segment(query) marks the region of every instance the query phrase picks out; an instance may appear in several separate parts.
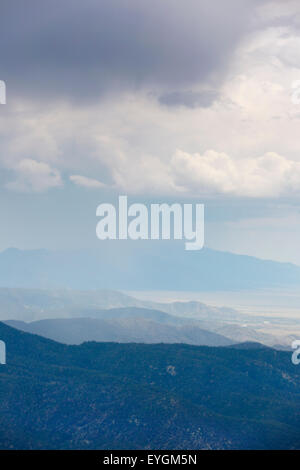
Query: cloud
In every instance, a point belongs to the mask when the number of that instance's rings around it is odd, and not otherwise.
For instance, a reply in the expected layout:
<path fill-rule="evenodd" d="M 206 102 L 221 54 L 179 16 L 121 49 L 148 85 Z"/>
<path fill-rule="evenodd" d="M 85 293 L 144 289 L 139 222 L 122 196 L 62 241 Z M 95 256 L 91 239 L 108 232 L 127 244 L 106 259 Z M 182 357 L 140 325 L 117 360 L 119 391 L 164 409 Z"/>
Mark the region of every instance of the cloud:
<path fill-rule="evenodd" d="M 197 153 L 191 154 L 178 150 L 171 161 L 172 169 L 176 183 L 185 189 L 189 194 L 209 195 L 220 194 L 232 196 L 263 198 L 268 198 L 291 195 L 292 192 L 300 195 L 300 163 L 289 160 L 275 153 L 270 152 L 260 157 L 256 158 L 238 160 L 232 158 L 226 154 L 210 150 L 201 155 Z"/>
<path fill-rule="evenodd" d="M 66 98 L 77 101 L 92 100 L 105 94 L 142 89 L 164 91 L 185 89 L 195 84 L 211 81 L 221 82 L 234 49 L 244 35 L 255 16 L 256 7 L 263 0 L 228 0 L 223 4 L 218 0 L 208 2 L 167 0 L 155 0 L 143 2 L 139 0 L 102 0 L 98 3 L 94 0 L 48 0 L 28 0 L 24 3 L 17 0 L 2 0 L 0 23 L 1 39 L 0 43 L 1 73 L 9 86 L 10 93 L 16 96 L 36 97 L 40 99 Z"/>
<path fill-rule="evenodd" d="M 72 175 L 71 174 L 70 179 L 74 184 L 90 189 L 95 189 L 102 188 L 106 186 L 105 184 L 95 179 L 90 178 L 80 175 Z"/>
<path fill-rule="evenodd" d="M 282 59 L 283 48 L 293 43 L 295 54 L 298 46 L 297 34 L 284 17 L 284 26 L 280 25 L 281 17 L 275 20 L 271 8 L 265 19 L 265 29 L 250 30 L 246 18 L 238 26 L 228 6 L 228 18 L 221 5 L 215 10 L 207 4 L 200 12 L 192 1 L 188 13 L 177 3 L 167 14 L 160 17 L 161 9 L 171 5 L 171 1 L 156 3 L 118 2 L 88 2 L 85 10 L 74 0 L 74 12 L 66 14 L 66 7 L 71 5 L 69 1 L 63 0 L 60 18 L 57 11 L 58 3 L 54 0 L 50 13 L 47 0 L 42 13 L 37 3 L 37 22 L 31 24 L 31 17 L 26 16 L 26 32 L 21 21 L 22 6 L 8 15 L 8 23 L 20 21 L 20 37 L 17 28 L 11 47 L 12 57 L 4 56 L 4 71 L 13 66 L 21 72 L 14 74 L 16 88 L 9 87 L 10 93 L 24 93 L 24 97 L 12 100 L 0 111 L 0 164 L 3 171 L 2 180 L 24 160 L 43 162 L 60 173 L 70 176 L 74 184 L 100 188 L 99 183 L 116 190 L 139 194 L 177 196 L 199 194 L 200 190 L 207 194 L 258 197 L 279 197 L 288 193 L 297 194 L 297 163 L 300 159 L 299 125 L 300 107 L 291 103 L 291 83 L 298 78 L 298 69 Z M 272 169 L 273 184 L 264 168 L 266 154 L 280 158 L 278 174 Z M 102 16 L 97 30 L 98 14 L 91 21 L 91 33 L 86 24 L 92 12 L 100 11 L 112 28 L 104 28 Z M 134 22 L 126 43 L 124 26 L 128 20 Z M 7 186 L 29 187 L 21 177 Z M 29 76 L 36 77 L 39 71 L 41 84 L 25 82 Z M 180 164 L 176 149 L 182 149 L 187 156 Z M 45 12 L 54 20 L 53 27 L 46 24 Z M 106 98 L 98 101 L 99 88 L 105 90 Z M 39 88 L 45 101 L 33 99 Z M 12 30 L 3 24 L 3 34 L 9 36 Z M 220 59 L 225 34 L 226 55 Z M 233 7 L 248 9 L 247 2 L 241 2 L 242 8 L 232 2 Z M 234 40 L 229 41 L 232 21 Z M 83 179 L 91 174 L 96 183 Z M 81 24 L 78 19 L 80 11 L 84 17 Z M 48 93 L 59 100 L 51 102 Z M 21 59 L 16 46 L 25 54 Z M 110 53 L 107 59 L 101 47 Z M 210 155 L 207 149 L 214 149 L 215 155 Z M 213 58 L 205 59 L 207 50 Z M 122 88 L 126 93 L 114 94 Z M 8 13 L 11 6 L 4 2 Z M 143 51 L 148 57 L 140 58 Z M 270 29 L 268 21 L 275 23 Z M 71 97 L 72 101 L 59 98 Z M 107 18 L 108 10 L 113 17 Z"/>
<path fill-rule="evenodd" d="M 9 182 L 5 185 L 8 189 L 23 192 L 42 192 L 55 187 L 61 186 L 62 182 L 60 174 L 58 170 L 51 167 L 46 163 L 30 159 L 24 159 L 19 162 L 14 169 L 16 176 L 15 180 Z"/>
<path fill-rule="evenodd" d="M 184 106 L 193 109 L 198 107 L 209 108 L 218 97 L 218 92 L 214 90 L 210 90 L 202 91 L 198 92 L 189 90 L 191 91 L 178 91 L 167 93 L 162 94 L 159 98 L 159 102 L 164 105 L 171 107 Z"/>

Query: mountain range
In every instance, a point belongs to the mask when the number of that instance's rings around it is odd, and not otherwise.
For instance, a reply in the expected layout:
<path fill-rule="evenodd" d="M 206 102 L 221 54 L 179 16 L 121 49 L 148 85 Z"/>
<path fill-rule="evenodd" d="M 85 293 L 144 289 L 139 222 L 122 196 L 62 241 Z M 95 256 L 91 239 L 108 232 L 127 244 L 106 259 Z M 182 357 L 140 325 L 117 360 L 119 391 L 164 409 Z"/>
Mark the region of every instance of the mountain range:
<path fill-rule="evenodd" d="M 88 342 L 78 346 L 68 346 L 34 335 L 19 331 L 0 322 L 0 337 L 7 345 L 7 365 L 0 365 L 0 449 L 297 449 L 300 444 L 300 369 L 292 364 L 290 353 L 274 350 L 255 344 L 214 348 L 174 344 L 125 344 Z"/>
<path fill-rule="evenodd" d="M 259 342 L 269 346 L 289 348 L 293 338 L 280 334 L 282 323 L 288 321 L 279 317 L 272 319 L 272 327 L 277 327 L 278 334 L 269 334 L 264 323 L 267 319 L 270 325 L 270 317 L 241 314 L 233 309 L 208 306 L 200 302 L 170 302 L 162 303 L 139 300 L 120 292 L 105 290 L 84 291 L 0 288 L 0 319 L 17 328 L 69 344 L 79 344 L 87 340 L 127 342 L 133 341 L 149 343 L 181 343 L 216 346 L 248 341 Z M 293 329 L 298 325 L 298 320 L 293 319 Z"/>
<path fill-rule="evenodd" d="M 32 250 L 20 250 L 13 248 L 8 249 L 0 253 L 0 286 L 5 287 L 34 288 L 111 289 L 124 290 L 180 290 L 197 291 L 218 290 L 222 291 L 231 290 L 288 287 L 300 286 L 300 267 L 289 263 L 282 263 L 205 248 L 199 251 L 185 251 L 181 245 L 171 244 L 160 250 L 153 245 L 151 250 L 141 249 L 139 243 L 135 243 L 134 248 L 123 250 L 114 249 L 114 245 L 105 245 L 105 248 L 95 252 Z"/>
<path fill-rule="evenodd" d="M 91 317 L 58 318 L 40 320 L 32 322 L 24 322 L 16 320 L 9 320 L 4 323 L 20 330 L 32 333 L 67 344 L 80 344 L 87 341 L 159 343 L 183 343 L 196 345 L 219 346 L 224 346 L 241 342 L 257 342 L 282 349 L 290 349 L 291 339 L 278 338 L 251 328 L 228 323 L 221 323 L 213 318 L 209 321 L 202 321 L 170 315 L 159 311 L 133 307 L 115 309 L 86 311 Z"/>
<path fill-rule="evenodd" d="M 133 316 L 118 318 L 110 318 L 110 311 L 108 311 L 105 319 L 80 318 L 70 319 L 56 319 L 44 320 L 28 323 L 17 321 L 9 321 L 5 323 L 20 330 L 32 333 L 67 344 L 80 344 L 87 341 L 110 342 L 119 342 L 126 343 L 130 342 L 145 343 L 181 343 L 197 345 L 218 346 L 224 346 L 233 344 L 233 341 L 219 334 L 202 329 L 197 324 L 191 323 L 181 324 L 176 325 L 164 322 L 162 323 L 141 317 Z"/>

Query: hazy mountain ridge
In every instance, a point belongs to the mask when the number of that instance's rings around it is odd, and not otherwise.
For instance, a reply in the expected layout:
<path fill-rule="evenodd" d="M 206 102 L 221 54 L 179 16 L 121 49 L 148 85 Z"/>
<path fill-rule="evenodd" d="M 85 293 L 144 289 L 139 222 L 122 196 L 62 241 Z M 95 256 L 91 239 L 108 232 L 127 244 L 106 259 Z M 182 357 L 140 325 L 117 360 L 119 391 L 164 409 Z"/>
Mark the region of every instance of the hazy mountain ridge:
<path fill-rule="evenodd" d="M 265 320 L 270 317 L 241 314 L 236 310 L 226 307 L 213 307 L 198 301 L 157 302 L 137 299 L 118 291 L 102 289 L 94 290 L 50 289 L 0 288 L 0 320 L 14 319 L 24 321 L 31 321 L 55 317 L 70 318 L 86 316 L 91 317 L 100 315 L 99 310 L 135 308 L 157 311 L 161 317 L 163 312 L 172 316 L 174 322 L 174 317 L 187 318 L 198 320 L 214 320 L 230 322 L 250 321 L 254 318 Z M 275 320 L 280 322 L 280 316 Z"/>
<path fill-rule="evenodd" d="M 41 320 L 36 322 L 28 323 L 13 321 L 6 322 L 6 324 L 23 331 L 40 335 L 47 338 L 67 344 L 80 344 L 87 341 L 110 342 L 120 342 L 125 343 L 129 342 L 148 343 L 181 343 L 197 345 L 218 346 L 224 346 L 233 344 L 233 341 L 219 334 L 204 330 L 193 324 L 184 324 L 176 326 L 166 322 L 162 323 L 148 319 L 135 317 L 109 318 L 109 311 L 106 319 L 92 319 L 88 318 Z"/>
<path fill-rule="evenodd" d="M 157 255 L 154 247 L 150 252 L 141 249 L 139 244 L 135 244 L 134 258 L 131 251 L 126 252 L 118 251 L 118 263 L 114 261 L 116 256 L 112 244 L 98 252 L 79 252 L 36 250 L 28 250 L 24 251 L 12 248 L 0 253 L 0 286 L 7 287 L 34 288 L 55 288 L 96 289 L 100 288 L 124 290 L 233 290 L 285 286 L 300 286 L 300 267 L 289 263 L 282 263 L 241 255 L 217 251 L 206 248 L 199 251 L 188 252 L 179 244 L 166 247 L 163 251 L 159 250 Z M 131 267 L 124 271 L 124 266 Z"/>
<path fill-rule="evenodd" d="M 104 309 L 128 306 L 135 306 L 143 305 L 143 303 L 120 292 L 101 289 L 102 290 L 94 290 L 84 291 L 68 289 L 36 289 L 14 288 L 0 288 L 0 321 L 11 318 L 28 321 L 50 317 L 54 314 L 56 317 L 61 316 L 67 317 L 76 315 L 76 310 L 85 308 L 86 309 Z"/>
<path fill-rule="evenodd" d="M 242 314 L 232 309 L 211 307 L 199 302 L 182 302 L 160 303 L 139 300 L 117 291 L 99 290 L 93 291 L 20 289 L 0 288 L 0 319 L 4 320 L 33 321 L 67 318 L 90 318 L 106 320 L 102 325 L 98 322 L 98 334 L 91 337 L 85 329 L 85 335 L 77 335 L 75 339 L 68 335 L 66 330 L 63 338 L 66 343 L 79 342 L 93 339 L 113 341 L 178 342 L 185 342 L 195 344 L 207 344 L 199 341 L 202 336 L 199 330 L 204 330 L 224 337 L 232 343 L 248 341 L 257 341 L 270 346 L 279 345 L 290 346 L 291 338 L 272 335 L 255 328 L 255 322 L 262 325 L 264 317 L 258 317 Z M 51 330 L 54 340 L 62 341 L 58 331 Z M 192 326 L 200 334 L 191 337 Z M 162 334 L 162 324 L 171 325 Z M 47 331 L 38 329 L 39 334 L 48 336 Z M 140 323 L 131 321 L 138 318 Z M 121 322 L 122 317 L 127 320 Z M 248 327 L 243 324 L 249 322 Z M 275 320 L 280 323 L 280 318 Z"/>

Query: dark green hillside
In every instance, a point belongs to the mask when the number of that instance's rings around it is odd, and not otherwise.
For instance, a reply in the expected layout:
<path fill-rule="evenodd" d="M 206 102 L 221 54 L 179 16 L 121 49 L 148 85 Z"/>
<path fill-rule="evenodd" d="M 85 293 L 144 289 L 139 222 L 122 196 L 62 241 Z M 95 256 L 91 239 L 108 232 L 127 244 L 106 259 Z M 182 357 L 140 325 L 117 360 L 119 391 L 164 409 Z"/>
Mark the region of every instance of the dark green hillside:
<path fill-rule="evenodd" d="M 280 448 L 300 448 L 300 368 L 291 363 L 290 353 L 276 351 L 266 348 L 216 348 L 181 345 L 158 345 L 99 343 L 86 343 L 80 346 L 67 346 L 33 335 L 21 332 L 0 323 L 0 338 L 7 344 L 7 365 L 0 366 L 0 448 L 71 449 L 162 448 L 189 449 L 213 448 L 217 449 Z"/>

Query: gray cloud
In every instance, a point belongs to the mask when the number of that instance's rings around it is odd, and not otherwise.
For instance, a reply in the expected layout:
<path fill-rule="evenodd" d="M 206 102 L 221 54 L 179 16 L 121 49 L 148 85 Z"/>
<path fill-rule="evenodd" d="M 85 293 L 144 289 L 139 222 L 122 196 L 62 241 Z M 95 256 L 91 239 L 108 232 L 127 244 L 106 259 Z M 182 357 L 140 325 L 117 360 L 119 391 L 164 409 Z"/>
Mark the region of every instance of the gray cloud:
<path fill-rule="evenodd" d="M 94 99 L 102 94 L 122 90 L 150 89 L 162 94 L 170 90 L 184 90 L 196 83 L 205 83 L 218 77 L 219 82 L 234 47 L 250 26 L 258 0 L 229 0 L 223 3 L 218 0 L 207 2 L 196 0 L 181 2 L 174 0 L 154 0 L 150 1 L 132 0 L 34 0 L 1 0 L 0 35 L 1 79 L 6 80 L 11 94 L 42 98 L 63 97 L 79 100 Z M 193 98 L 181 95 L 187 106 L 192 105 Z M 204 98 L 198 97 L 199 102 Z"/>
<path fill-rule="evenodd" d="M 210 90 L 199 92 L 195 92 L 191 91 L 178 91 L 167 93 L 162 94 L 159 98 L 159 102 L 164 105 L 171 107 L 184 106 L 193 109 L 199 107 L 207 108 L 212 105 L 214 101 L 218 98 L 218 92 L 214 90 Z"/>

